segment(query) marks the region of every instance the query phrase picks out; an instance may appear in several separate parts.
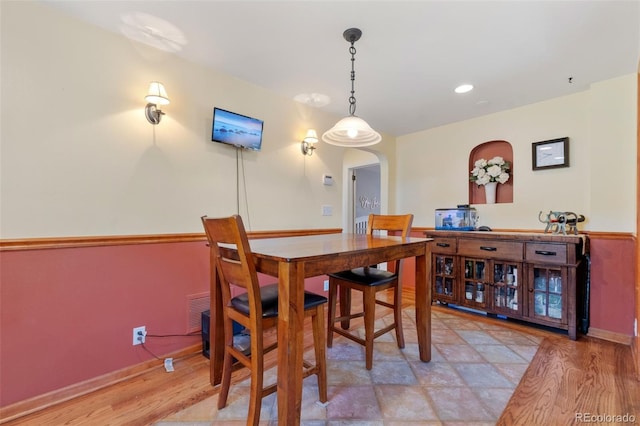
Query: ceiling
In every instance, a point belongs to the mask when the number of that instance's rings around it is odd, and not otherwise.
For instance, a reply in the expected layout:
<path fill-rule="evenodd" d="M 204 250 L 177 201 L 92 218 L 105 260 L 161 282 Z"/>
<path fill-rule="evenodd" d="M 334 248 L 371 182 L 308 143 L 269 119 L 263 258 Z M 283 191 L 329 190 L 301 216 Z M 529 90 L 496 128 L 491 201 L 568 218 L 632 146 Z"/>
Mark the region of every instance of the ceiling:
<path fill-rule="evenodd" d="M 377 130 L 396 136 L 586 90 L 591 83 L 636 72 L 640 55 L 640 2 L 636 1 L 311 1 L 220 1 L 216 0 L 76 1 L 42 0 L 48 5 L 109 30 L 160 48 L 262 87 L 289 98 L 305 99 L 317 107 L 341 116 L 348 116 L 348 99 L 351 88 L 349 43 L 341 36 L 346 28 L 359 27 L 364 34 L 356 43 L 355 78 L 356 113 Z M 460 96 L 452 90 L 461 83 L 472 83 L 476 89 Z M 331 101 L 323 105 L 326 96 Z"/>

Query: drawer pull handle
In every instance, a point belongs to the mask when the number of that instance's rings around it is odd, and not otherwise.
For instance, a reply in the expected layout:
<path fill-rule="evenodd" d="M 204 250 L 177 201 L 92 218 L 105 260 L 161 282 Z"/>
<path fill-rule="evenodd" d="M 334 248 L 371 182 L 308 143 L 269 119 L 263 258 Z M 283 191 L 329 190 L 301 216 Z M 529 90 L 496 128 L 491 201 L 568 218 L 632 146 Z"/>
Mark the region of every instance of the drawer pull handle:
<path fill-rule="evenodd" d="M 450 244 L 446 243 L 445 243 L 440 242 L 435 244 L 439 247 L 450 247 Z"/>
<path fill-rule="evenodd" d="M 496 247 L 480 246 L 480 249 L 486 251 L 493 251 L 491 252 L 497 251 L 497 249 Z"/>
<path fill-rule="evenodd" d="M 536 250 L 535 253 L 539 255 L 548 256 L 556 256 L 557 254 L 556 252 L 552 251 Z"/>

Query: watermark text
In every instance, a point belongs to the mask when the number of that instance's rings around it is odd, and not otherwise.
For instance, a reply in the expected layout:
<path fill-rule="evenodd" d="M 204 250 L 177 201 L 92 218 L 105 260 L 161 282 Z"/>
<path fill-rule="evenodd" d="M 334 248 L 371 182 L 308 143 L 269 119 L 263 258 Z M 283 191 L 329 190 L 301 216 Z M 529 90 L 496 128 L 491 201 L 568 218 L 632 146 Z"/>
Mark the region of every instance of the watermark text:
<path fill-rule="evenodd" d="M 575 413 L 575 421 L 578 423 L 612 423 L 616 424 L 629 423 L 634 424 L 636 421 L 636 416 L 628 413 L 624 414 L 600 414 L 584 412 L 582 413 Z"/>

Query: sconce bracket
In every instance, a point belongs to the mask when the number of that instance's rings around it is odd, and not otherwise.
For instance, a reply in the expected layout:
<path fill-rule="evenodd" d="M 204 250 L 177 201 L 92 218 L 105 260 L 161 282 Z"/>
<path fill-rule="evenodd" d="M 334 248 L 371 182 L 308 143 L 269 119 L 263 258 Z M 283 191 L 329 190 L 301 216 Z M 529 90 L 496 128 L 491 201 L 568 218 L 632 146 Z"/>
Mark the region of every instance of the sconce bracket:
<path fill-rule="evenodd" d="M 157 108 L 156 104 L 150 103 L 148 103 L 145 108 L 145 115 L 147 119 L 151 124 L 156 125 L 160 123 L 162 115 L 164 115 L 164 112 Z"/>
<path fill-rule="evenodd" d="M 302 141 L 301 144 L 301 150 L 304 155 L 308 155 L 309 156 L 313 155 L 313 151 L 317 148 L 314 145 L 304 141 Z"/>

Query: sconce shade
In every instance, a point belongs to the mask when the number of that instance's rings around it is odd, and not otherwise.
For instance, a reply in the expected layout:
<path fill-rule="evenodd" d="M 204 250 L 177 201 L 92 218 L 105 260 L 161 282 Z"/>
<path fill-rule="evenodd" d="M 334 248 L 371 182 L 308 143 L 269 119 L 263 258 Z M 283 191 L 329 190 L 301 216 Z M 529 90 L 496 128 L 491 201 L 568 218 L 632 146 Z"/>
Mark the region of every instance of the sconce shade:
<path fill-rule="evenodd" d="M 379 143 L 382 139 L 379 133 L 372 129 L 367 122 L 360 118 L 355 116 L 349 116 L 340 120 L 330 129 L 322 135 L 323 141 L 333 145 L 345 147 L 363 147 L 373 145 Z"/>
<path fill-rule="evenodd" d="M 166 105 L 170 103 L 166 90 L 162 83 L 158 82 L 151 82 L 149 88 L 148 93 L 145 99 L 147 102 L 158 105 Z"/>
<path fill-rule="evenodd" d="M 314 129 L 308 129 L 307 133 L 305 137 L 301 143 L 301 150 L 303 154 L 309 156 L 313 155 L 313 151 L 317 148 L 313 145 L 318 142 L 318 138 L 317 133 Z"/>
<path fill-rule="evenodd" d="M 162 83 L 155 81 L 150 83 L 148 93 L 145 99 L 148 102 L 145 108 L 145 115 L 147 119 L 151 124 L 155 125 L 159 124 L 164 113 L 159 109 L 158 105 L 166 105 L 170 103 L 166 90 Z"/>
<path fill-rule="evenodd" d="M 315 129 L 309 129 L 303 141 L 311 144 L 319 142 L 318 141 L 318 137 Z"/>

